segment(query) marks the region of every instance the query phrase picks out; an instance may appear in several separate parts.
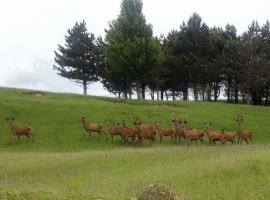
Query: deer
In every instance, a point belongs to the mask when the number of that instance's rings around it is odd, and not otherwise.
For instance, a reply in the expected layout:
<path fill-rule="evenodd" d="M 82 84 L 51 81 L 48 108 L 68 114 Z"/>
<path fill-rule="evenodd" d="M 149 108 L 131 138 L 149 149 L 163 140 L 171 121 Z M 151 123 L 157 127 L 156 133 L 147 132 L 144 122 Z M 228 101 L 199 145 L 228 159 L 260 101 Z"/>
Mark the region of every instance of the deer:
<path fill-rule="evenodd" d="M 86 132 L 90 134 L 89 135 L 91 138 L 91 134 L 94 133 L 98 133 L 100 135 L 104 134 L 102 135 L 104 135 L 106 139 L 108 139 L 106 134 L 107 133 L 103 131 L 103 127 L 102 125 L 97 123 L 93 123 L 87 122 L 86 118 L 84 116 L 82 117 L 81 118 L 81 122 Z"/>
<path fill-rule="evenodd" d="M 120 128 L 123 140 L 123 141 L 126 145 L 128 142 L 128 138 L 131 137 L 132 139 L 132 143 L 134 144 L 138 135 L 138 131 L 137 128 L 129 127 L 126 126 L 125 120 L 123 120 L 120 126 L 122 128 Z"/>
<path fill-rule="evenodd" d="M 181 126 L 185 137 L 189 145 L 192 141 L 196 141 L 196 145 L 197 145 L 197 141 L 200 140 L 201 144 L 205 143 L 204 139 L 203 138 L 205 134 L 203 130 L 191 129 L 187 129 L 186 127 L 187 121 L 186 120 L 182 121 L 181 122 Z"/>
<path fill-rule="evenodd" d="M 175 143 L 177 143 L 177 138 L 179 142 L 181 141 L 181 137 L 183 137 L 185 140 L 185 136 L 184 131 L 181 125 L 183 123 L 182 120 L 178 120 L 175 118 L 171 120 L 170 120 L 169 124 L 174 128 L 174 135 Z"/>
<path fill-rule="evenodd" d="M 160 125 L 161 121 L 157 121 L 156 120 L 155 125 L 156 132 L 158 132 L 160 136 L 160 145 L 162 142 L 163 137 L 171 137 L 171 138 L 173 142 L 174 133 L 174 129 L 172 128 L 160 128 Z"/>
<path fill-rule="evenodd" d="M 208 122 L 210 123 L 206 123 L 206 126 L 204 130 L 205 134 L 207 135 L 209 140 L 209 144 L 213 144 L 216 145 L 216 141 L 219 141 L 224 144 L 224 140 L 222 136 L 220 131 L 214 131 L 213 128 L 212 123 Z"/>
<path fill-rule="evenodd" d="M 116 126 L 112 127 L 112 122 L 111 120 L 107 120 L 109 121 L 105 121 L 108 122 L 108 134 L 111 135 L 111 141 L 113 142 L 114 135 L 115 136 L 119 135 L 121 138 L 121 142 L 122 140 L 121 126 L 120 123 L 117 123 Z"/>
<path fill-rule="evenodd" d="M 224 141 L 224 145 L 226 141 L 230 141 L 232 144 L 236 144 L 235 138 L 237 135 L 237 133 L 235 132 L 230 132 L 226 131 L 223 129 L 221 129 L 221 136 Z"/>
<path fill-rule="evenodd" d="M 7 116 L 6 121 L 9 125 L 11 129 L 11 138 L 14 138 L 16 135 L 18 138 L 18 143 L 20 139 L 20 136 L 25 136 L 29 139 L 31 135 L 33 140 L 33 135 L 32 128 L 29 126 L 18 126 L 14 124 L 14 120 L 15 120 L 13 117 L 9 118 Z"/>
<path fill-rule="evenodd" d="M 148 124 L 142 124 L 138 116 L 133 116 L 133 123 L 135 127 L 136 129 L 137 127 L 138 133 L 138 139 L 141 144 L 144 139 L 148 139 L 150 142 L 151 145 L 154 141 L 156 141 L 155 137 L 156 133 L 156 129 L 152 125 Z"/>
<path fill-rule="evenodd" d="M 247 130 L 241 128 L 241 126 L 244 121 L 244 119 L 242 115 L 240 117 L 239 114 L 235 120 L 237 124 L 237 128 L 238 144 L 239 144 L 240 139 L 241 141 L 241 145 L 242 143 L 242 141 L 245 140 L 248 145 L 248 140 L 252 143 L 254 143 L 252 139 L 253 133 L 251 131 Z"/>

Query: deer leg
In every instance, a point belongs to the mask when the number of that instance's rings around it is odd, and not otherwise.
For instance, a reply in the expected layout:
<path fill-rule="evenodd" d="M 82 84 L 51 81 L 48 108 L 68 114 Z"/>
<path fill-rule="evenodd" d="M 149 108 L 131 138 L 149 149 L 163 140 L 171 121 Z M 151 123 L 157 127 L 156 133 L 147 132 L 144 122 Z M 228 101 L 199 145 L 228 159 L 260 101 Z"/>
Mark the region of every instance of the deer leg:
<path fill-rule="evenodd" d="M 246 144 L 248 144 L 248 142 L 247 138 L 245 138 Z"/>
<path fill-rule="evenodd" d="M 251 137 L 249 137 L 250 142 L 253 144 L 254 144 L 254 143 Z"/>
<path fill-rule="evenodd" d="M 18 144 L 20 140 L 20 135 L 18 135 Z"/>
<path fill-rule="evenodd" d="M 162 136 L 160 136 L 160 145 L 162 142 Z"/>

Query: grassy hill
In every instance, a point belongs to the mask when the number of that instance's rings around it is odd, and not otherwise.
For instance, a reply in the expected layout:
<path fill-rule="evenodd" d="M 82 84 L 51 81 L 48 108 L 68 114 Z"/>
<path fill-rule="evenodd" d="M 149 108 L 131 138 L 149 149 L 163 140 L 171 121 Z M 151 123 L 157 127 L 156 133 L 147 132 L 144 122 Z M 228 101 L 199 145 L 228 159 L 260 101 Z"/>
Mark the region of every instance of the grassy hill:
<path fill-rule="evenodd" d="M 152 183 L 162 183 L 173 187 L 180 196 L 186 199 L 269 199 L 270 175 L 270 147 L 270 122 L 270 108 L 241 105 L 231 105 L 220 103 L 186 102 L 166 102 L 122 100 L 94 97 L 86 97 L 79 95 L 47 93 L 41 97 L 30 95 L 28 90 L 0 88 L 0 120 L 0 149 L 0 199 L 93 199 L 97 198 L 108 199 L 127 199 L 137 196 L 144 187 Z M 141 145 L 122 145 L 117 139 L 113 143 L 100 136 L 84 137 L 84 131 L 80 123 L 80 117 L 85 116 L 88 120 L 105 124 L 106 119 L 117 121 L 125 119 L 131 127 L 131 118 L 133 114 L 140 116 L 144 122 L 152 123 L 157 120 L 161 120 L 163 126 L 167 126 L 167 120 L 175 116 L 187 119 L 189 127 L 202 129 L 204 122 L 211 121 L 216 129 L 236 130 L 234 119 L 237 114 L 243 114 L 246 120 L 242 127 L 253 130 L 255 145 L 243 145 L 209 146 L 178 144 L 172 144 L 170 140 L 165 140 L 164 144 L 156 144 L 149 146 L 147 142 Z M 32 126 L 35 136 L 33 142 L 28 142 L 23 137 L 19 145 L 15 139 L 10 146 L 10 130 L 3 118 L 14 116 L 16 124 L 26 124 Z"/>

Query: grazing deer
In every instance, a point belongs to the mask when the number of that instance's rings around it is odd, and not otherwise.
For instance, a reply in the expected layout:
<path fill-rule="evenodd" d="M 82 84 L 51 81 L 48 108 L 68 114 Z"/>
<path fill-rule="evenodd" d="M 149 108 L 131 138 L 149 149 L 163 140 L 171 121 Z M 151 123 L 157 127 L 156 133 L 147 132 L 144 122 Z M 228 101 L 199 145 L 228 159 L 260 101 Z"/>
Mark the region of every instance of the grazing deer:
<path fill-rule="evenodd" d="M 174 129 L 172 128 L 160 128 L 160 123 L 161 123 L 160 121 L 156 121 L 155 124 L 155 128 L 158 133 L 159 133 L 160 137 L 160 143 L 162 143 L 163 136 L 164 137 L 169 137 L 167 136 L 171 137 L 171 138 L 173 142 L 174 133 Z"/>
<path fill-rule="evenodd" d="M 85 117 L 81 117 L 81 122 L 86 132 L 89 133 L 90 138 L 91 136 L 92 131 L 94 133 L 98 133 L 100 135 L 105 134 L 103 135 L 107 138 L 105 139 L 108 139 L 106 134 L 103 130 L 103 126 L 100 124 L 87 122 Z"/>
<path fill-rule="evenodd" d="M 125 122 L 123 119 L 123 123 L 122 121 L 120 128 L 121 126 L 121 132 L 123 140 L 125 143 L 126 145 L 128 142 L 128 138 L 130 138 L 131 136 L 132 140 L 133 145 L 134 144 L 138 135 L 138 130 L 136 128 L 128 127 L 127 127 Z"/>
<path fill-rule="evenodd" d="M 235 121 L 237 122 L 237 131 L 238 139 L 238 143 L 239 145 L 239 140 L 241 140 L 241 145 L 242 143 L 242 141 L 245 140 L 248 145 L 248 141 L 249 139 L 251 143 L 254 143 L 252 139 L 252 135 L 253 135 L 251 131 L 247 130 L 241 128 L 241 126 L 244 121 L 243 116 L 238 116 Z"/>
<path fill-rule="evenodd" d="M 11 138 L 14 138 L 16 135 L 18 138 L 18 143 L 20 139 L 20 136 L 26 136 L 29 140 L 29 138 L 31 135 L 33 139 L 33 135 L 32 130 L 30 126 L 18 126 L 14 124 L 14 118 L 12 117 L 10 118 L 6 118 L 7 123 L 10 125 L 11 131 Z"/>
<path fill-rule="evenodd" d="M 224 141 L 220 131 L 214 131 L 211 123 L 209 122 L 210 123 L 206 123 L 206 126 L 204 130 L 205 134 L 207 135 L 209 140 L 209 144 L 213 144 L 216 145 L 216 141 L 221 141 L 219 142 L 224 143 Z"/>
<path fill-rule="evenodd" d="M 184 135 L 189 145 L 192 141 L 196 141 L 196 145 L 197 145 L 197 141 L 200 140 L 201 144 L 205 143 L 205 142 L 203 138 L 205 134 L 203 130 L 199 130 L 193 129 L 195 130 L 187 129 L 186 128 L 187 121 L 185 120 L 181 122 L 181 126 L 183 130 Z"/>
<path fill-rule="evenodd" d="M 237 133 L 235 132 L 228 132 L 223 129 L 221 129 L 221 136 L 223 139 L 225 144 L 226 141 L 230 141 L 232 144 L 236 144 L 235 138 L 237 135 Z"/>
<path fill-rule="evenodd" d="M 114 136 L 118 136 L 118 134 L 121 138 L 121 142 L 122 140 L 121 126 L 118 122 L 116 125 L 117 126 L 112 127 L 112 121 L 110 120 L 106 121 L 108 122 L 108 134 L 111 135 L 111 139 L 112 143 L 113 141 Z"/>

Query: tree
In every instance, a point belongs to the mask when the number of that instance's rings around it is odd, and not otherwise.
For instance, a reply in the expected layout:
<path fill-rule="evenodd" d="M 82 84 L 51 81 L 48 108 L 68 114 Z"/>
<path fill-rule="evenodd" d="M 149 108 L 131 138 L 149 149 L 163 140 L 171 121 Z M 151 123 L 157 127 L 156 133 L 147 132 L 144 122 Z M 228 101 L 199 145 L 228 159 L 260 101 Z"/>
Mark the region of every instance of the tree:
<path fill-rule="evenodd" d="M 105 37 L 106 46 L 105 53 L 107 61 L 110 66 L 113 73 L 118 75 L 118 78 L 123 80 L 126 79 L 133 83 L 135 87 L 138 99 L 145 99 L 145 89 L 147 85 L 147 81 L 153 69 L 160 66 L 162 50 L 158 41 L 153 38 L 152 27 L 151 25 L 146 23 L 146 20 L 142 12 L 143 5 L 141 0 L 123 0 L 121 4 L 121 9 L 120 14 L 116 20 L 112 21 L 109 25 L 109 30 L 106 30 L 106 39 Z"/>
<path fill-rule="evenodd" d="M 184 61 L 184 65 L 188 67 L 189 73 L 190 84 L 193 90 L 194 95 L 194 99 L 197 101 L 200 97 L 198 96 L 200 87 L 203 83 L 205 77 L 207 62 L 208 64 L 209 34 L 209 30 L 208 26 L 204 23 L 202 23 L 202 19 L 197 13 L 193 13 L 193 14 L 188 21 L 186 25 L 184 22 L 180 28 L 182 52 L 181 53 L 183 57 Z"/>
<path fill-rule="evenodd" d="M 65 46 L 58 45 L 58 52 L 54 50 L 55 56 L 55 61 L 58 65 L 54 65 L 54 69 L 57 70 L 58 75 L 73 80 L 78 83 L 83 85 L 84 95 L 87 95 L 87 85 L 92 82 L 99 81 L 96 73 L 96 69 L 101 62 L 103 58 L 102 59 L 101 53 L 97 47 L 96 41 L 94 35 L 94 34 L 87 32 L 86 24 L 84 20 L 80 23 L 76 22 L 75 26 L 71 29 L 68 29 L 68 35 L 64 37 L 66 42 Z"/>

